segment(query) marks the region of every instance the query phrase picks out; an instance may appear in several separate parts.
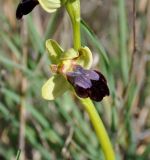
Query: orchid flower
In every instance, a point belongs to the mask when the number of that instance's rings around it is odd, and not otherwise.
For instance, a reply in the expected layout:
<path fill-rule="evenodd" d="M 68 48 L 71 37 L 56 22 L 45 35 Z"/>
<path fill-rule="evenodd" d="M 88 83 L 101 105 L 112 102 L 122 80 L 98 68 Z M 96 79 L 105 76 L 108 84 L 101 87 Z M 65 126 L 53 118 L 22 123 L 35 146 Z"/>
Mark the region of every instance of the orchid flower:
<path fill-rule="evenodd" d="M 54 75 L 43 85 L 42 90 L 42 97 L 45 99 L 49 100 L 53 100 L 68 90 L 69 90 L 73 87 L 75 92 L 79 97 L 84 98 L 90 97 L 93 100 L 97 101 L 101 101 L 102 100 L 104 96 L 109 95 L 109 91 L 106 80 L 103 75 L 99 72 L 94 70 L 90 70 L 92 63 L 93 59 L 92 58 L 92 54 L 89 48 L 87 47 L 81 47 L 77 52 L 76 50 L 72 48 L 66 51 L 63 50 L 56 41 L 52 40 L 47 40 L 46 43 L 46 47 L 48 51 L 49 55 L 49 57 L 52 63 L 50 67 Z"/>

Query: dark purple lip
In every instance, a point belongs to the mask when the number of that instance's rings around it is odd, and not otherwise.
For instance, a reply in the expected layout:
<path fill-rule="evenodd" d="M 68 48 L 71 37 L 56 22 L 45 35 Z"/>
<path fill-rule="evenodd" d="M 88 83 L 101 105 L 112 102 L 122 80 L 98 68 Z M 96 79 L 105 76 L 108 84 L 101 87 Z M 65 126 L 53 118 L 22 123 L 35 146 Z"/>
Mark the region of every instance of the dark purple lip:
<path fill-rule="evenodd" d="M 88 98 L 88 97 L 92 99 L 93 100 L 97 101 L 101 101 L 103 98 L 104 97 L 109 95 L 109 89 L 107 85 L 107 82 L 104 76 L 100 72 L 93 70 L 89 70 L 85 69 L 78 65 L 76 67 L 75 65 L 73 72 L 69 72 L 66 74 L 69 82 L 74 88 L 76 92 L 77 95 L 82 98 Z"/>
<path fill-rule="evenodd" d="M 17 19 L 21 19 L 24 15 L 26 15 L 32 11 L 37 4 L 38 6 L 39 2 L 36 0 L 22 0 L 18 5 L 16 12 L 16 17 Z"/>

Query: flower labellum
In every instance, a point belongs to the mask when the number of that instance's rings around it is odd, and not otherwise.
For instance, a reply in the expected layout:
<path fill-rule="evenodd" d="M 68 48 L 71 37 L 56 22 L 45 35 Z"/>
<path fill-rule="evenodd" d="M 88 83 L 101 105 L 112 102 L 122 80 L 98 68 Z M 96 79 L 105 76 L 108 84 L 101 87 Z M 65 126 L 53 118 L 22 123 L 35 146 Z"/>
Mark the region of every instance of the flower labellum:
<path fill-rule="evenodd" d="M 61 4 L 61 0 L 21 0 L 18 6 L 16 11 L 16 15 L 17 19 L 20 19 L 24 16 L 22 15 L 26 15 L 32 11 L 36 5 L 40 4 L 43 9 L 47 12 L 52 13 L 50 12 L 55 12 L 59 7 L 60 9 L 62 2 Z"/>
<path fill-rule="evenodd" d="M 107 82 L 104 76 L 99 72 L 94 70 L 90 70 L 84 69 L 79 65 L 76 65 L 74 68 L 73 72 L 68 72 L 67 74 L 67 78 L 70 83 L 74 88 L 77 95 L 82 98 L 88 98 L 88 97 L 92 99 L 93 100 L 97 101 L 101 101 L 105 96 L 109 95 L 109 90 L 107 84 Z"/>
<path fill-rule="evenodd" d="M 26 15 L 32 11 L 37 4 L 38 6 L 39 2 L 36 0 L 22 0 L 19 4 L 16 11 L 16 18 L 18 19 L 20 19 L 24 16 L 22 15 Z"/>

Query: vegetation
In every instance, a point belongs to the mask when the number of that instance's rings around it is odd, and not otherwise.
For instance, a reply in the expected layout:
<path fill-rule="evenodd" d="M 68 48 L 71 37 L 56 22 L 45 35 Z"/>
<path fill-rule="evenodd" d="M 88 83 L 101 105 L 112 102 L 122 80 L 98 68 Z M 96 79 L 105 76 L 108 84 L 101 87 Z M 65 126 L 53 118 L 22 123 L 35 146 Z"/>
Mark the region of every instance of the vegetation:
<path fill-rule="evenodd" d="M 0 23 L 1 27 L 0 34 L 0 114 L 0 160 L 24 159 L 29 160 L 59 160 L 63 159 L 86 160 L 104 160 L 104 155 L 88 116 L 79 100 L 68 92 L 62 96 L 53 101 L 45 101 L 41 96 L 41 88 L 45 81 L 50 77 L 49 60 L 45 48 L 45 40 L 49 39 L 54 39 L 58 41 L 65 50 L 73 46 L 72 39 L 72 30 L 69 17 L 64 8 L 59 9 L 56 13 L 49 14 L 43 11 L 40 6 L 36 7 L 33 12 L 26 16 L 20 21 L 16 20 L 15 14 L 18 1 L 14 0 L 0 1 Z M 150 159 L 150 99 L 150 82 L 149 46 L 150 36 L 150 3 L 148 0 L 142 1 L 143 0 L 136 1 L 136 20 L 133 3 L 136 0 L 107 0 L 103 1 L 91 0 L 81 0 L 81 14 L 82 18 L 81 25 L 82 45 L 89 46 L 94 56 L 93 68 L 100 70 L 105 76 L 108 82 L 109 88 L 111 93 L 109 97 L 104 98 L 102 102 L 94 102 L 96 108 L 104 123 L 114 148 L 117 160 L 146 160 Z M 22 148 L 21 153 L 18 148 Z"/>

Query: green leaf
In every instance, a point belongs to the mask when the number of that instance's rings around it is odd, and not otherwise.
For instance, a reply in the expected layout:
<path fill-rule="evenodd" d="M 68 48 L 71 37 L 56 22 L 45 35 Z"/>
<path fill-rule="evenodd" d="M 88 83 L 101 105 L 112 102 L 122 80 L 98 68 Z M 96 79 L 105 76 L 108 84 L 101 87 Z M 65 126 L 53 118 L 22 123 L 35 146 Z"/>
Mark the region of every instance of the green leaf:
<path fill-rule="evenodd" d="M 19 159 L 21 153 L 21 150 L 19 149 L 17 153 L 16 160 L 20 160 Z"/>
<path fill-rule="evenodd" d="M 53 40 L 50 39 L 46 41 L 46 47 L 49 53 L 49 57 L 51 62 L 54 64 L 55 64 L 59 63 L 61 55 L 62 55 L 64 51 L 63 50 L 57 42 Z"/>
<path fill-rule="evenodd" d="M 0 53 L 1 54 L 0 57 L 0 64 L 2 64 L 6 67 L 13 70 L 14 69 L 16 68 L 29 75 L 30 76 L 34 75 L 33 74 L 33 72 L 21 64 L 17 63 L 8 57 L 3 55 L 5 55 L 6 54 L 1 51 L 0 52 Z"/>
<path fill-rule="evenodd" d="M 20 56 L 21 54 L 14 42 L 15 41 L 12 41 L 10 37 L 7 35 L 4 34 L 6 33 L 1 33 L 1 35 L 0 33 L 1 37 L 9 48 L 10 48 L 13 54 L 15 54 L 15 56 L 19 59 L 22 57 Z"/>
<path fill-rule="evenodd" d="M 81 27 L 83 30 L 88 36 L 90 40 L 95 46 L 96 49 L 97 47 L 97 49 L 102 56 L 102 57 L 107 65 L 108 67 L 110 63 L 109 60 L 109 59 L 105 50 L 101 43 L 99 41 L 97 37 L 94 33 L 88 26 L 85 21 L 81 20 Z"/>
<path fill-rule="evenodd" d="M 29 104 L 26 104 L 27 111 L 32 115 L 32 118 L 33 116 L 35 120 L 36 118 L 36 120 L 41 126 L 45 128 L 49 128 L 50 126 L 49 127 L 49 123 L 46 118 L 47 117 L 45 117 L 41 114 L 42 113 L 38 111 L 37 108 L 36 108 L 33 106 Z"/>
<path fill-rule="evenodd" d="M 126 7 L 126 2 L 123 0 L 118 0 L 118 8 L 119 14 L 118 19 L 119 29 L 118 27 L 119 31 L 119 45 L 120 61 L 120 66 L 121 66 L 120 68 L 122 72 L 123 80 L 125 85 L 127 85 L 129 76 L 128 78 L 129 65 L 128 58 L 129 56 L 127 46 L 128 35 L 128 31 L 127 26 L 128 26 L 127 22 Z"/>
<path fill-rule="evenodd" d="M 0 113 L 2 113 L 6 118 L 9 114 L 9 111 L 0 101 Z"/>
<path fill-rule="evenodd" d="M 42 38 L 39 33 L 37 29 L 37 27 L 33 22 L 33 18 L 30 16 L 27 17 L 27 21 L 28 29 L 30 34 L 29 35 L 31 42 L 34 47 L 35 50 L 37 50 L 37 54 L 43 55 L 43 54 L 45 51 L 44 43 Z"/>
<path fill-rule="evenodd" d="M 69 89 L 69 84 L 63 76 L 59 74 L 57 74 L 53 76 L 43 85 L 42 90 L 42 97 L 47 100 L 53 100 L 64 93 L 66 91 Z"/>

